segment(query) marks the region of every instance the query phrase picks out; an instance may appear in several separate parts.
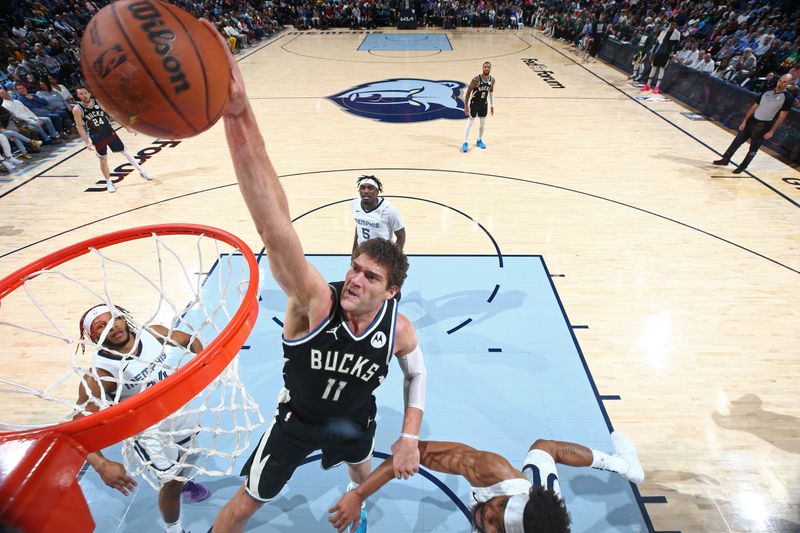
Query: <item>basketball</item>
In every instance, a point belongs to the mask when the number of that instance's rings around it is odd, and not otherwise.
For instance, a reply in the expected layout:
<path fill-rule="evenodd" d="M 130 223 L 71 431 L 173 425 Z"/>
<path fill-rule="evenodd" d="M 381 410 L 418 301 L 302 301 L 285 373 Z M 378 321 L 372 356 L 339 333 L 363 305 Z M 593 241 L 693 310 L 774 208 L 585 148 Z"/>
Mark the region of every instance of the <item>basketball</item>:
<path fill-rule="evenodd" d="M 88 88 L 106 111 L 118 122 L 147 135 L 160 138 L 176 139 L 194 136 L 208 129 L 220 118 L 229 96 L 230 74 L 226 53 L 211 30 L 184 10 L 158 0 L 121 0 L 104 7 L 89 22 L 81 42 L 81 66 Z"/>

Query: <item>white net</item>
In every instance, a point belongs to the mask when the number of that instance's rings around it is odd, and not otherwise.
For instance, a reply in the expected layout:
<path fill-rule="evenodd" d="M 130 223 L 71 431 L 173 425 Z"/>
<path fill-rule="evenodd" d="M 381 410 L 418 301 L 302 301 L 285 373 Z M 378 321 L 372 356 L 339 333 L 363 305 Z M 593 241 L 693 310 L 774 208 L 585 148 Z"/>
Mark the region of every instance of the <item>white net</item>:
<path fill-rule="evenodd" d="M 90 252 L 56 267 L 29 275 L 20 288 L 3 298 L 0 308 L 0 400 L 6 408 L 0 412 L 0 431 L 46 426 L 86 415 L 126 400 L 170 376 L 193 359 L 223 331 L 241 305 L 251 277 L 247 263 L 238 251 L 216 238 L 192 235 L 153 235 L 149 238 L 121 243 Z M 129 472 L 142 476 L 155 488 L 165 479 L 189 480 L 199 475 L 229 475 L 237 458 L 250 447 L 250 436 L 265 421 L 239 376 L 238 355 L 205 389 L 173 414 L 122 444 L 123 462 Z M 83 314 L 91 308 L 88 321 Z M 88 334 L 82 323 L 89 322 Z"/>

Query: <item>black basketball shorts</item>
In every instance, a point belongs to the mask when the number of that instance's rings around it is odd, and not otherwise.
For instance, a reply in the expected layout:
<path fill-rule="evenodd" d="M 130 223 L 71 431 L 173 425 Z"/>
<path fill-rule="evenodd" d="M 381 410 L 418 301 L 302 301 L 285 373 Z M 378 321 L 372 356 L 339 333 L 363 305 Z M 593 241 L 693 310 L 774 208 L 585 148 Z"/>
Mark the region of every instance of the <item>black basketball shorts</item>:
<path fill-rule="evenodd" d="M 488 108 L 487 102 L 480 100 L 481 101 L 471 102 L 470 105 L 470 116 L 473 118 L 478 117 L 483 118 L 487 116 Z"/>
<path fill-rule="evenodd" d="M 287 404 L 279 403 L 275 417 L 241 471 L 241 475 L 246 477 L 245 485 L 248 495 L 260 501 L 266 502 L 274 499 L 291 477 L 296 469 L 312 451 L 322 450 L 321 467 L 327 470 L 343 463 L 358 464 L 371 459 L 374 447 L 374 437 L 377 423 L 370 419 L 366 427 L 358 426 L 353 422 L 344 420 L 340 423 L 347 425 L 346 437 L 337 431 L 335 426 L 307 424 L 296 417 Z"/>
<path fill-rule="evenodd" d="M 110 148 L 112 152 L 119 152 L 124 151 L 125 147 L 122 141 L 115 132 L 110 135 L 100 139 L 90 138 L 95 148 L 96 153 L 98 157 L 103 157 L 107 155 L 107 149 Z"/>

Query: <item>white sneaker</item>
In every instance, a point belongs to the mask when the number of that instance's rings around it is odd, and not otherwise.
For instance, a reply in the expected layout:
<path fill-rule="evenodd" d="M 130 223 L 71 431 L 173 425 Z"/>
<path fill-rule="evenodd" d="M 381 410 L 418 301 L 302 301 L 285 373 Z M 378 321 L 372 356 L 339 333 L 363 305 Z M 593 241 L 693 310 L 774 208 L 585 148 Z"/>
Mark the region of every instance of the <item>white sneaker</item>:
<path fill-rule="evenodd" d="M 140 174 L 142 178 L 148 181 L 152 180 L 153 178 L 144 168 Z"/>
<path fill-rule="evenodd" d="M 117 190 L 116 189 L 114 185 L 111 181 L 107 181 L 107 190 L 109 193 L 113 193 Z"/>
<path fill-rule="evenodd" d="M 613 455 L 622 458 L 628 463 L 629 467 L 627 473 L 622 473 L 623 477 L 635 484 L 639 484 L 644 480 L 645 476 L 643 469 L 639 461 L 634 443 L 626 436 L 618 431 L 611 433 L 611 438 L 614 450 Z"/>
<path fill-rule="evenodd" d="M 2 164 L 6 169 L 9 173 L 16 169 L 15 165 L 9 161 L 3 159 Z"/>
<path fill-rule="evenodd" d="M 20 165 L 24 164 L 24 161 L 18 159 L 13 157 L 9 158 L 9 160 L 12 164 L 16 165 Z"/>

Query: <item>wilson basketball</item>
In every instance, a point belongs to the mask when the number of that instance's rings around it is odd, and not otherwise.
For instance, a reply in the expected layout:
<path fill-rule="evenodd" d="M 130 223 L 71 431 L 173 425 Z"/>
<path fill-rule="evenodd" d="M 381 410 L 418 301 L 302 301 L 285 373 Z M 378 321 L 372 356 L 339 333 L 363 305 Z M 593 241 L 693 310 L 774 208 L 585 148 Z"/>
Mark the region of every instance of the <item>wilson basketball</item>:
<path fill-rule="evenodd" d="M 190 137 L 208 129 L 220 118 L 229 96 L 230 73 L 224 49 L 210 30 L 187 12 L 173 5 L 157 0 L 121 0 L 104 7 L 90 21 L 81 41 L 81 67 L 89 89 L 106 111 L 118 122 L 150 136 L 173 139 Z"/>

